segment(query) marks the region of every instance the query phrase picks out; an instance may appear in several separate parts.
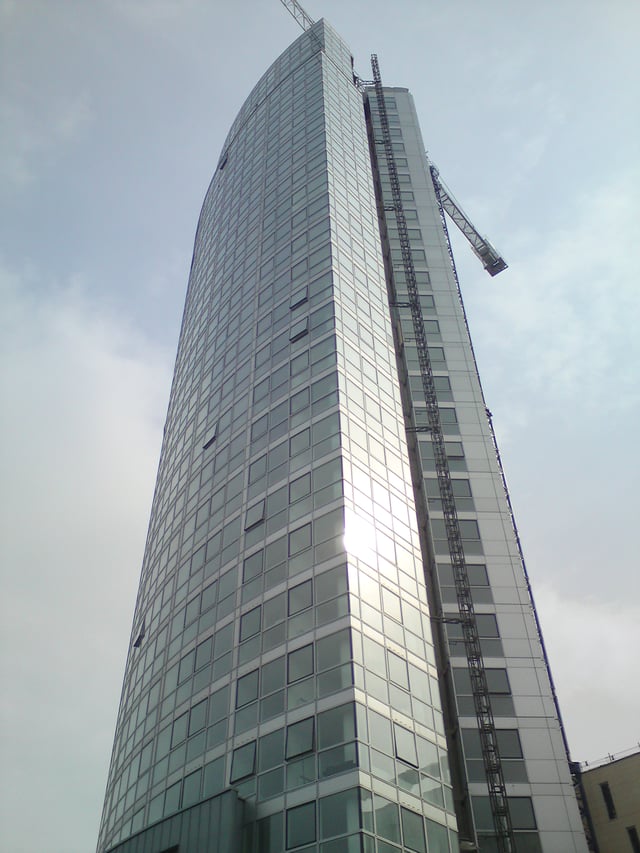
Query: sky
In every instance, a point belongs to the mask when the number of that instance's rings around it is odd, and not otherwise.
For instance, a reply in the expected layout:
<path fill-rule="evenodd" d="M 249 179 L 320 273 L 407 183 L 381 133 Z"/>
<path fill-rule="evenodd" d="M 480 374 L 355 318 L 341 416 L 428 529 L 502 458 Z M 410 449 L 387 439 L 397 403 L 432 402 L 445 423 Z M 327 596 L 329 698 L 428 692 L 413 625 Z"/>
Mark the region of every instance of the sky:
<path fill-rule="evenodd" d="M 300 30 L 278 0 L 0 0 L 0 471 L 1 659 L 0 848 L 18 853 L 85 853 L 95 846 L 197 217 L 227 131 L 253 84 Z M 640 113 L 638 102 L 640 5 L 634 0 L 394 0 L 307 0 L 309 15 L 327 18 L 351 45 L 360 77 L 370 77 L 369 54 L 378 53 L 384 83 L 412 89 L 430 157 L 481 233 L 487 234 L 509 263 L 509 270 L 491 279 L 464 242 L 453 234 L 456 260 L 486 398 L 496 430 L 573 758 L 587 762 L 637 746 L 640 738 L 640 590 L 636 530 L 640 465 L 639 323 Z"/>

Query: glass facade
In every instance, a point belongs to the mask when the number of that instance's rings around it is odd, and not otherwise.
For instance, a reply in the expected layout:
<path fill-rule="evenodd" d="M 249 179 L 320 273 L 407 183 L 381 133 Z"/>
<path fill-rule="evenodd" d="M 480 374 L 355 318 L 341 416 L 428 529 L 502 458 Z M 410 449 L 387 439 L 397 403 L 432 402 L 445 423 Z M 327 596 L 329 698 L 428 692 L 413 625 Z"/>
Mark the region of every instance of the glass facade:
<path fill-rule="evenodd" d="M 403 321 L 390 313 L 363 97 L 353 82 L 350 52 L 334 31 L 322 20 L 298 39 L 270 68 L 249 96 L 229 133 L 200 215 L 97 850 L 201 851 L 202 837 L 184 815 L 217 814 L 221 797 L 233 795 L 238 837 L 230 848 L 247 853 L 456 851 L 461 785 L 453 789 L 445 728 L 463 744 L 453 762 L 465 761 L 478 831 L 489 828 L 476 729 L 469 708 L 465 665 L 454 628 L 434 647 L 428 601 L 438 597 L 454 608 L 427 442 L 404 430 L 407 405 L 419 417 L 412 347 L 397 344 Z M 522 850 L 582 850 L 545 841 L 547 813 L 534 797 L 539 790 L 554 801 L 557 838 L 573 836 L 568 772 L 564 769 L 524 577 L 511 548 L 496 466 L 481 424 L 484 406 L 438 216 L 410 97 L 388 95 L 407 198 L 423 297 L 456 490 L 493 686 Z M 446 724 L 440 697 L 444 670 L 454 673 L 443 692 Z M 384 250 L 396 252 L 391 222 Z M 557 802 L 564 802 L 565 820 L 558 823 Z M 378 187 L 384 194 L 385 174 L 377 172 Z"/>

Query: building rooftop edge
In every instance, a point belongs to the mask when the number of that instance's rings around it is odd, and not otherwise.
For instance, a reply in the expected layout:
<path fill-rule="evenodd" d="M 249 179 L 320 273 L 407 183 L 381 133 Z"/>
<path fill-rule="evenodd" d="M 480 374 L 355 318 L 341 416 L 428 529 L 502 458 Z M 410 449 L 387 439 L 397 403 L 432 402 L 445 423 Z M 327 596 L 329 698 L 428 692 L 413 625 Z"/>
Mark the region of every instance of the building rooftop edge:
<path fill-rule="evenodd" d="M 638 745 L 614 754 L 608 754 L 607 756 L 589 761 L 579 762 L 580 768 L 583 773 L 595 769 L 633 757 L 640 754 L 640 743 Z"/>

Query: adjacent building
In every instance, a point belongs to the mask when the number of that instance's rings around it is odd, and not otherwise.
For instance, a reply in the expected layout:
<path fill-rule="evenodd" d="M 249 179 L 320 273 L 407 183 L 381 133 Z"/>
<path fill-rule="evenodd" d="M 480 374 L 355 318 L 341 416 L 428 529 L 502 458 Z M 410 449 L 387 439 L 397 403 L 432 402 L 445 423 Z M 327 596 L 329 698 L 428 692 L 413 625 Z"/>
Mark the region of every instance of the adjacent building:
<path fill-rule="evenodd" d="M 355 84 L 350 50 L 328 24 L 321 20 L 294 42 L 257 83 L 228 134 L 199 221 L 100 831 L 98 851 L 277 853 L 287 850 L 335 853 L 492 851 L 497 847 L 434 456 L 419 356 L 411 326 L 387 161 L 380 147 L 380 111 L 373 89 Z M 411 96 L 406 89 L 385 89 L 384 99 L 454 494 L 517 853 L 586 851 L 558 715 L 467 329 L 440 209 Z"/>
<path fill-rule="evenodd" d="M 640 853 L 640 750 L 635 750 L 616 758 L 612 757 L 593 766 L 584 764 L 580 775 L 582 792 L 585 803 L 586 830 L 591 840 L 591 849 L 596 853 Z"/>

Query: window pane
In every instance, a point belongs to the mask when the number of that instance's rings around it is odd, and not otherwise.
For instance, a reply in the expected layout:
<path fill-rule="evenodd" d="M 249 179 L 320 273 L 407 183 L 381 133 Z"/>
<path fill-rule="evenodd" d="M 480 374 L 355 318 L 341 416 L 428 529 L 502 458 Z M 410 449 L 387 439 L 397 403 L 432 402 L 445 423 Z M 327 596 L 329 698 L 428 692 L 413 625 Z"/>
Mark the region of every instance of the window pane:
<path fill-rule="evenodd" d="M 292 849 L 316 840 L 315 807 L 315 801 L 287 810 L 287 849 Z"/>
<path fill-rule="evenodd" d="M 508 797 L 509 809 L 514 830 L 515 829 L 536 829 L 536 823 L 531 798 L 527 797 Z"/>
<path fill-rule="evenodd" d="M 290 616 L 311 606 L 312 602 L 312 582 L 310 580 L 289 590 L 289 601 L 288 610 Z"/>
<path fill-rule="evenodd" d="M 370 743 L 380 750 L 390 755 L 394 754 L 391 733 L 391 725 L 388 719 L 373 711 L 369 711 Z"/>
<path fill-rule="evenodd" d="M 418 767 L 418 763 L 414 733 L 397 724 L 394 724 L 394 731 L 396 747 L 396 757 L 414 766 Z"/>
<path fill-rule="evenodd" d="M 230 781 L 233 782 L 254 774 L 255 764 L 256 741 L 252 742 L 234 750 L 233 754 Z"/>
<path fill-rule="evenodd" d="M 313 643 L 309 645 L 288 654 L 288 682 L 290 683 L 303 678 L 313 673 Z"/>
<path fill-rule="evenodd" d="M 349 629 L 345 629 L 341 631 L 317 641 L 317 670 L 320 671 L 348 662 L 351 658 L 351 638 Z"/>
<path fill-rule="evenodd" d="M 389 668 L 389 673 L 391 681 L 408 690 L 409 686 L 407 667 L 406 661 L 390 651 L 387 653 Z"/>
<path fill-rule="evenodd" d="M 397 804 L 387 800 L 380 796 L 374 794 L 374 804 L 376 824 L 376 830 L 379 835 L 388 840 L 399 844 L 401 840 L 400 835 L 400 828 Z"/>
<path fill-rule="evenodd" d="M 431 820 L 427 819 L 427 827 L 428 847 L 429 853 L 448 853 L 449 847 L 447 835 L 447 831 L 445 827 Z"/>
<path fill-rule="evenodd" d="M 266 664 L 262 667 L 262 682 L 261 695 L 264 696 L 282 688 L 285 684 L 285 658 L 283 656 L 273 661 Z"/>
<path fill-rule="evenodd" d="M 289 555 L 293 556 L 310 547 L 311 545 L 311 524 L 307 524 L 302 527 L 294 531 L 289 534 Z"/>
<path fill-rule="evenodd" d="M 319 762 L 319 778 L 326 778 L 356 769 L 357 765 L 357 759 L 356 744 L 353 742 L 326 750 L 320 753 L 318 758 Z"/>
<path fill-rule="evenodd" d="M 402 827 L 405 847 L 413 851 L 418 851 L 418 853 L 426 853 L 425 837 L 422 816 L 405 808 L 401 808 Z"/>
<path fill-rule="evenodd" d="M 229 709 L 229 688 L 228 686 L 216 692 L 210 697 L 209 722 L 212 723 L 227 716 Z"/>
<path fill-rule="evenodd" d="M 358 790 L 354 788 L 337 794 L 325 797 L 320 800 L 320 838 L 324 839 L 357 831 L 359 827 L 359 813 Z"/>
<path fill-rule="evenodd" d="M 355 737 L 354 712 L 354 705 L 351 703 L 326 711 L 318 715 L 318 748 L 322 749 L 351 740 Z"/>
<path fill-rule="evenodd" d="M 287 733 L 286 756 L 287 759 L 300 755 L 313 750 L 314 744 L 314 718 L 311 717 L 287 727 Z"/>
<path fill-rule="evenodd" d="M 189 736 L 201 730 L 205 726 L 207 713 L 207 698 L 193 707 L 190 712 L 189 731 Z"/>
<path fill-rule="evenodd" d="M 258 633 L 260 629 L 261 613 L 261 607 L 259 606 L 242 616 L 240 628 L 240 642 Z"/>
<path fill-rule="evenodd" d="M 260 738 L 259 743 L 259 755 L 258 768 L 259 772 L 264 771 L 283 763 L 284 757 L 284 729 L 280 729 L 274 732 Z"/>
<path fill-rule="evenodd" d="M 258 848 L 261 853 L 281 853 L 284 844 L 283 831 L 283 823 L 282 814 L 279 813 L 263 819 L 258 822 Z"/>
<path fill-rule="evenodd" d="M 256 699 L 258 694 L 258 669 L 237 680 L 237 692 L 236 707 L 238 708 Z"/>
<path fill-rule="evenodd" d="M 318 575 L 316 579 L 316 601 L 320 603 L 335 597 L 347 591 L 346 567 L 341 566 Z"/>

